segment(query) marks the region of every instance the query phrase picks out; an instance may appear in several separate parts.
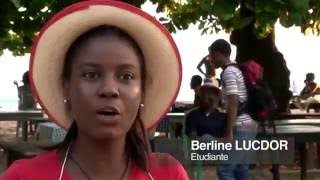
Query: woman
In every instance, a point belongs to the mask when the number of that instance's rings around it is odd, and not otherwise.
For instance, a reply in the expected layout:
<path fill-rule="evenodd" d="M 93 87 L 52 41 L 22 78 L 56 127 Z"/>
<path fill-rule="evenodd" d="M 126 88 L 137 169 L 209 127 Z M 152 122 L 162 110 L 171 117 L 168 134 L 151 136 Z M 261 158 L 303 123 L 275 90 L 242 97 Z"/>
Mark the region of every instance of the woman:
<path fill-rule="evenodd" d="M 215 76 L 215 74 L 214 67 L 212 67 L 213 65 L 210 61 L 208 54 L 207 56 L 206 56 L 203 58 L 202 59 L 198 64 L 197 67 L 198 71 L 202 74 L 205 75 L 206 78 L 210 78 Z M 202 68 L 203 65 L 205 65 L 206 72 L 203 71 Z"/>
<path fill-rule="evenodd" d="M 215 78 L 216 72 L 215 74 L 215 69 L 214 65 L 210 59 L 210 57 L 211 56 L 207 55 L 198 63 L 197 68 L 200 73 L 204 75 L 205 75 L 204 83 L 208 82 L 210 83 L 214 83 L 215 86 L 220 86 L 219 84 L 219 80 Z M 203 65 L 205 65 L 206 72 L 203 71 L 202 68 Z"/>
<path fill-rule="evenodd" d="M 114 1 L 87 1 L 70 6 L 57 14 L 44 26 L 33 47 L 30 69 L 33 89 L 41 104 L 52 119 L 68 130 L 65 140 L 57 149 L 42 154 L 30 160 L 20 160 L 13 164 L 4 175 L 2 179 L 56 179 L 62 180 L 75 179 L 140 179 L 188 179 L 182 165 L 169 155 L 149 153 L 146 137 L 145 128 L 152 128 L 165 113 L 175 98 L 181 82 L 181 67 L 179 55 L 172 39 L 167 31 L 156 21 L 150 16 L 138 9 L 123 3 Z M 166 86 L 161 91 L 157 91 L 161 86 Z"/>

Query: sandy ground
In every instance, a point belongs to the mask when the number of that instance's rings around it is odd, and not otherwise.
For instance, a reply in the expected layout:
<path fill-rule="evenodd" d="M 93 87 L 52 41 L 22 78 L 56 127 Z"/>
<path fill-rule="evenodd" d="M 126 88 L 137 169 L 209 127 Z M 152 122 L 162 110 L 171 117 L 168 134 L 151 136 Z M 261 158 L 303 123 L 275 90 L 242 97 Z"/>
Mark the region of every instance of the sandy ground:
<path fill-rule="evenodd" d="M 16 122 L 14 121 L 6 121 L 8 122 L 2 121 L 4 122 L 0 122 L 0 141 L 3 140 L 13 138 L 15 138 L 16 134 Z"/>

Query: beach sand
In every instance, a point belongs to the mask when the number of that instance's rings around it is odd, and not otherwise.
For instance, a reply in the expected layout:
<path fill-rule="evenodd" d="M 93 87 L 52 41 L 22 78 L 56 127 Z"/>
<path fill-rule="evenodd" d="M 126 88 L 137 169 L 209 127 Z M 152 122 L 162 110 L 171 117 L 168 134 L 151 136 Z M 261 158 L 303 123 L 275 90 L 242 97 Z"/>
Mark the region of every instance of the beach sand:
<path fill-rule="evenodd" d="M 16 123 L 17 125 L 16 121 L 1 121 L 0 124 L 0 141 L 8 139 L 15 138 L 16 134 Z"/>

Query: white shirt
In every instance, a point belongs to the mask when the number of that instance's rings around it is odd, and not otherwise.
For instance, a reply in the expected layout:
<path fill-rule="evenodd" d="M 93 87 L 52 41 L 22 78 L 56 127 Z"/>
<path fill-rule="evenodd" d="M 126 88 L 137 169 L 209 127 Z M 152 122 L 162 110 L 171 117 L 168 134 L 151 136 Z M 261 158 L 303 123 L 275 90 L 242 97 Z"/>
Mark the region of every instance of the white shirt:
<path fill-rule="evenodd" d="M 244 79 L 241 71 L 238 67 L 234 66 L 230 65 L 232 66 L 227 66 L 223 73 L 221 77 L 222 79 L 222 89 L 223 99 L 225 103 L 226 96 L 231 95 L 238 95 L 239 99 L 240 102 L 244 102 L 247 101 L 247 91 Z M 253 120 L 249 114 L 245 113 L 244 113 L 236 117 L 236 126 L 249 130 L 252 130 L 257 128 L 257 123 Z"/>

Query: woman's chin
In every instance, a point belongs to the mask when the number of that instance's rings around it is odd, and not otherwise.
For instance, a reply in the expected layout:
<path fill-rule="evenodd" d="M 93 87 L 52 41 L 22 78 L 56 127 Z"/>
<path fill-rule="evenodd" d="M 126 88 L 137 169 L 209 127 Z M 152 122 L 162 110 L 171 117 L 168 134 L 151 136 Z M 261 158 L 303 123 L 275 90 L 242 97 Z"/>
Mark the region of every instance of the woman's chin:
<path fill-rule="evenodd" d="M 98 130 L 90 134 L 92 135 L 90 135 L 93 139 L 100 140 L 110 140 L 117 139 L 121 138 L 125 136 L 125 133 L 121 130 L 111 129 L 113 130 L 109 129 L 111 130 L 104 130 L 102 131 Z"/>

